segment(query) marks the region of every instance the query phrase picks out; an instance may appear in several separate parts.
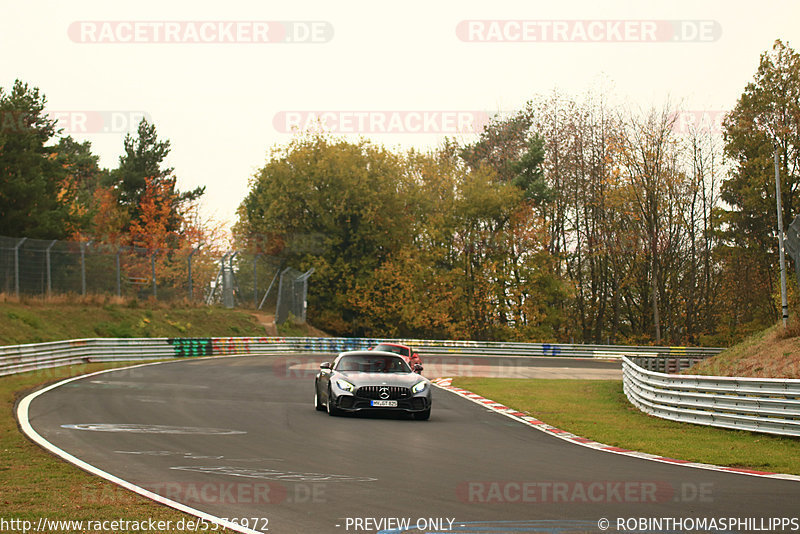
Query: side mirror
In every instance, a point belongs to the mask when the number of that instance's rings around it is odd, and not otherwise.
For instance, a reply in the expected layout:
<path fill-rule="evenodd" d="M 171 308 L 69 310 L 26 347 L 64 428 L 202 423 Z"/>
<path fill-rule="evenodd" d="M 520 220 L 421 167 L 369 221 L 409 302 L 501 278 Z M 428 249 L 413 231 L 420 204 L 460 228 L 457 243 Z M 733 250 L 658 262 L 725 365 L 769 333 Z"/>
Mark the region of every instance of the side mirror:
<path fill-rule="evenodd" d="M 332 367 L 330 362 L 324 362 L 320 365 L 320 369 L 325 370 L 331 370 Z"/>
<path fill-rule="evenodd" d="M 419 373 L 424 370 L 423 366 L 420 364 L 415 364 L 414 367 L 414 372 Z"/>

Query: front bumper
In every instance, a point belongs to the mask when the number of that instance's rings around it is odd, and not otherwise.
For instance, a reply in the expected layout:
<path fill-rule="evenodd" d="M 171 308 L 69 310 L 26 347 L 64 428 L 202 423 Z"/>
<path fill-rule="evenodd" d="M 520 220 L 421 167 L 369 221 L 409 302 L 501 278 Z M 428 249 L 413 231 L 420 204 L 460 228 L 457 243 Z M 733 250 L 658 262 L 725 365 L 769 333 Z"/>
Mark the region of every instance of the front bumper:
<path fill-rule="evenodd" d="M 333 398 L 333 406 L 343 411 L 354 412 L 367 410 L 374 411 L 401 411 L 410 413 L 427 411 L 431 406 L 431 397 L 423 395 L 402 399 L 396 399 L 397 407 L 377 407 L 371 405 L 372 399 L 363 398 L 348 394 L 343 394 Z"/>

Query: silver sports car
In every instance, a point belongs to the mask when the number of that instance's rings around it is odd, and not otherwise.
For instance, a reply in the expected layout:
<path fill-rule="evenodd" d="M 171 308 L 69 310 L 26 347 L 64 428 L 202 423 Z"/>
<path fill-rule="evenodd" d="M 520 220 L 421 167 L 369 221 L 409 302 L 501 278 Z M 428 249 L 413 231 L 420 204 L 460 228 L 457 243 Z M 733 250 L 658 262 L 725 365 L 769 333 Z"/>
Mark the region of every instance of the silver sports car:
<path fill-rule="evenodd" d="M 413 414 L 415 419 L 426 420 L 430 418 L 432 395 L 430 381 L 413 371 L 403 357 L 396 354 L 379 351 L 350 351 L 340 353 L 332 364 L 328 362 L 323 362 L 315 379 L 315 408 L 321 411 L 327 410 L 330 415 L 336 415 L 343 412 L 356 412 L 366 410 L 401 411 Z M 420 365 L 416 371 L 422 370 Z"/>

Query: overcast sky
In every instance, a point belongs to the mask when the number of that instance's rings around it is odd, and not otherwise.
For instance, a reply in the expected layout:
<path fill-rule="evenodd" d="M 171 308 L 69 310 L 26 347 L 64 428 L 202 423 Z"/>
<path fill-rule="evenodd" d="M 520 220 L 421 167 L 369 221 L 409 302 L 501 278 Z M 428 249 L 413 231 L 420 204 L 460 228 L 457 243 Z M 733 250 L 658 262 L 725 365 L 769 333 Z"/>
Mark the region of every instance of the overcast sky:
<path fill-rule="evenodd" d="M 800 3 L 795 0 L 660 0 L 601 0 L 545 2 L 541 0 L 408 0 L 401 2 L 331 1 L 259 2 L 201 2 L 73 0 L 13 2 L 5 0 L 0 23 L 0 84 L 8 90 L 16 77 L 41 89 L 48 98 L 48 109 L 60 117 L 60 125 L 76 139 L 90 141 L 103 166 L 116 167 L 126 132 L 134 130 L 142 114 L 156 124 L 159 136 L 172 142 L 169 164 L 175 168 L 180 190 L 206 185 L 205 211 L 221 220 L 234 221 L 236 208 L 247 193 L 248 180 L 265 161 L 270 147 L 290 141 L 292 127 L 322 115 L 326 125 L 338 133 L 358 132 L 387 147 L 434 147 L 448 134 L 468 141 L 483 119 L 496 112 L 518 109 L 530 98 L 556 90 L 578 96 L 593 88 L 603 87 L 634 108 L 659 107 L 669 100 L 691 111 L 714 113 L 731 108 L 756 71 L 759 57 L 779 37 L 797 49 L 800 44 Z"/>

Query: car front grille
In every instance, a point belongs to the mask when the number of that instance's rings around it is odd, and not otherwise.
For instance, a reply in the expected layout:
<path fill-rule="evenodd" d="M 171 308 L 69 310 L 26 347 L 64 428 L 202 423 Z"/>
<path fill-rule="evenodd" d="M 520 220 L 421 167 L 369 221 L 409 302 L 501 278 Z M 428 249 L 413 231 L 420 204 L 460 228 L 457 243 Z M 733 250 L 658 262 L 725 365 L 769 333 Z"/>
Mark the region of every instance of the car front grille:
<path fill-rule="evenodd" d="M 376 400 L 397 400 L 407 398 L 411 396 L 410 388 L 394 386 L 362 386 L 356 392 L 356 396 L 362 398 Z"/>

